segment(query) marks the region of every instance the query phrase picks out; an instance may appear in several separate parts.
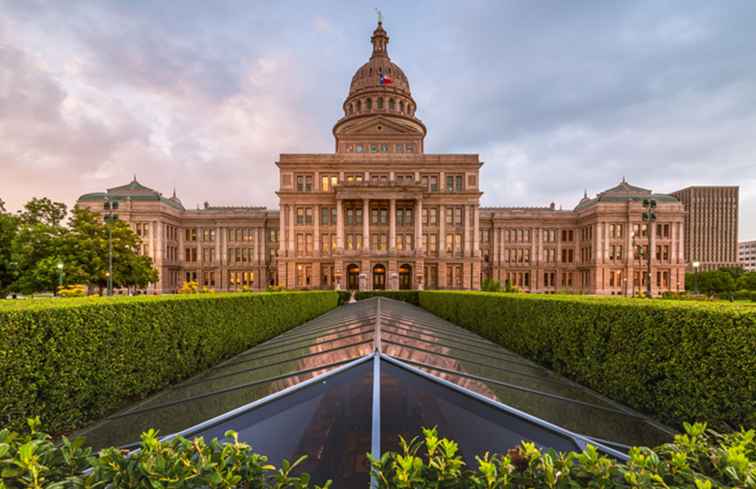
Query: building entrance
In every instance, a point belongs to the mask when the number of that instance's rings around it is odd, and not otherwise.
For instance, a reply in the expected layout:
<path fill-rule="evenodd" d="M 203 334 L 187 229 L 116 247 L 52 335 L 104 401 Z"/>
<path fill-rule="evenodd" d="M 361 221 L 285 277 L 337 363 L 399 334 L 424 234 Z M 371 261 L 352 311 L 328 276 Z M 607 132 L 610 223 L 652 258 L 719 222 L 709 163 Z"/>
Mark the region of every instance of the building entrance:
<path fill-rule="evenodd" d="M 373 290 L 384 290 L 385 286 L 386 270 L 384 265 L 378 264 L 373 267 Z"/>
<path fill-rule="evenodd" d="M 355 264 L 350 264 L 347 268 L 347 290 L 359 290 L 359 279 L 360 267 Z"/>
<path fill-rule="evenodd" d="M 399 289 L 412 289 L 412 267 L 408 264 L 404 264 L 399 267 Z"/>

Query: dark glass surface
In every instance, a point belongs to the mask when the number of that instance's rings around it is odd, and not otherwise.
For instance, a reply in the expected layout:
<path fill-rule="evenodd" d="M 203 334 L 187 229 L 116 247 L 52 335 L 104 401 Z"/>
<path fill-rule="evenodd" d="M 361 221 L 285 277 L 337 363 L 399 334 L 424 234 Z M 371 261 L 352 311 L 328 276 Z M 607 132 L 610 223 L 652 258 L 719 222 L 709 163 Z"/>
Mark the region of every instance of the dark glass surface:
<path fill-rule="evenodd" d="M 328 479 L 333 479 L 335 488 L 369 487 L 369 469 L 365 454 L 370 451 L 372 399 L 372 377 L 373 361 L 368 361 L 229 419 L 191 434 L 189 436 L 203 436 L 208 440 L 214 437 L 223 438 L 225 431 L 233 430 L 239 433 L 239 439 L 252 445 L 255 451 L 266 454 L 271 462 L 278 465 L 283 458 L 293 460 L 303 454 L 309 455 L 307 461 L 301 466 L 301 470 L 311 474 L 315 483 L 322 484 Z"/>
<path fill-rule="evenodd" d="M 577 450 L 577 446 L 571 437 L 561 435 L 524 419 L 502 411 L 479 400 L 382 360 L 381 369 L 381 450 L 399 450 L 399 435 L 409 439 L 419 434 L 422 427 L 437 427 L 440 435 L 457 441 L 466 463 L 476 466 L 474 456 L 485 452 L 502 453 L 517 445 L 523 440 L 529 440 L 544 448 L 553 448 L 559 451 Z"/>

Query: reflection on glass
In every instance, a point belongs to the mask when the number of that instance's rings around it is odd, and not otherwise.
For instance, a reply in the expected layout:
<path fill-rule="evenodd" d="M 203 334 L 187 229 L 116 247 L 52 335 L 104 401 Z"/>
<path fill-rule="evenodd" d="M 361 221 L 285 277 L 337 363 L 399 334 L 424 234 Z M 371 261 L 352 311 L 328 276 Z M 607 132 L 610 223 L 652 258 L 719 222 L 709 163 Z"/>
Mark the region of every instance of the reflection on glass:
<path fill-rule="evenodd" d="M 190 435 L 203 436 L 207 439 L 215 437 L 222 438 L 226 430 L 237 430 L 240 440 L 250 443 L 256 451 L 267 455 L 272 463 L 278 465 L 283 458 L 291 460 L 305 453 L 309 458 L 301 467 L 302 471 L 311 474 L 315 483 L 322 484 L 328 479 L 333 479 L 335 487 L 367 487 L 369 482 L 369 469 L 365 455 L 370 449 L 372 398 L 372 361 L 368 361 L 246 412 Z"/>

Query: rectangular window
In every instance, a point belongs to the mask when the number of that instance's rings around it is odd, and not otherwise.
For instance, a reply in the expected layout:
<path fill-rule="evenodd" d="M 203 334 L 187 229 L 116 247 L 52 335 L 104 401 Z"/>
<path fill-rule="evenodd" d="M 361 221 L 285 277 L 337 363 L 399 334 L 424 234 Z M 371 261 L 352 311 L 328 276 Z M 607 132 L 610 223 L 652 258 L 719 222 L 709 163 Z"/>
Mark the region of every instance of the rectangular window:
<path fill-rule="evenodd" d="M 321 208 L 320 224 L 323 225 L 327 225 L 331 224 L 330 221 L 330 208 L 324 207 Z"/>

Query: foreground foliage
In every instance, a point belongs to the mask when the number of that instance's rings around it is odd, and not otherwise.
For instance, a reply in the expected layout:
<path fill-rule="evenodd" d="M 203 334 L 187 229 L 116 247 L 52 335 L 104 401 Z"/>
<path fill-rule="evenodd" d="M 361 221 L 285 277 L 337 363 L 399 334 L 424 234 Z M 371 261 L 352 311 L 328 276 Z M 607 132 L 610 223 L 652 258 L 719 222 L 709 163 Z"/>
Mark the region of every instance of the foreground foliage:
<path fill-rule="evenodd" d="M 485 453 L 476 457 L 477 468 L 465 466 L 457 442 L 439 437 L 435 429 L 424 429 L 422 439 L 416 438 L 409 442 L 401 440 L 402 453 L 386 453 L 378 460 L 371 457 L 372 470 L 380 489 L 408 488 L 417 489 L 432 488 L 436 489 L 469 488 L 483 489 L 532 488 L 574 489 L 585 488 L 619 489 L 686 488 L 704 489 L 723 488 L 756 488 L 756 433 L 752 430 L 723 435 L 706 431 L 705 424 L 685 425 L 686 434 L 676 436 L 673 443 L 663 445 L 653 450 L 646 448 L 631 448 L 629 462 L 622 463 L 601 454 L 590 444 L 583 452 L 556 453 L 552 451 L 542 452 L 532 443 L 526 442 L 502 455 Z"/>
<path fill-rule="evenodd" d="M 236 433 L 227 431 L 225 442 L 214 439 L 208 443 L 201 438 L 190 440 L 180 437 L 161 442 L 154 429 L 142 434 L 140 450 L 131 453 L 115 448 L 104 449 L 97 454 L 84 445 L 84 438 L 70 440 L 64 437 L 61 444 L 54 444 L 50 436 L 38 430 L 39 420 L 30 420 L 30 432 L 22 435 L 8 430 L 0 430 L 0 489 L 77 488 L 216 488 L 305 489 L 311 487 L 310 480 L 306 474 L 294 475 L 301 458 L 292 464 L 284 461 L 279 469 L 270 464 L 265 456 L 255 453 L 249 445 L 238 441 Z"/>
<path fill-rule="evenodd" d="M 177 381 L 194 374 L 329 310 L 337 305 L 336 292 L 315 292 L 208 294 L 106 298 L 81 298 L 0 302 L 0 423 L 19 428 L 28 417 L 39 416 L 54 434 L 72 430 Z"/>
<path fill-rule="evenodd" d="M 692 302 L 575 296 L 438 291 L 420 292 L 420 305 L 434 314 L 466 328 L 599 392 L 678 427 L 685 420 L 708 421 L 712 426 L 726 430 L 756 426 L 756 309 L 748 304 Z"/>
<path fill-rule="evenodd" d="M 480 454 L 472 466 L 465 465 L 457 442 L 439 437 L 436 429 L 424 429 L 422 437 L 408 442 L 401 440 L 401 453 L 388 452 L 379 459 L 369 456 L 372 473 L 380 489 L 450 489 L 459 488 L 492 489 L 548 488 L 561 489 L 594 488 L 614 489 L 691 488 L 699 489 L 756 488 L 756 447 L 754 430 L 721 435 L 707 430 L 705 424 L 685 425 L 686 434 L 676 436 L 674 442 L 654 449 L 632 448 L 629 462 L 622 463 L 601 454 L 590 444 L 583 452 L 558 453 L 539 450 L 533 443 L 525 442 L 503 454 Z M 226 441 L 176 438 L 161 442 L 154 429 L 142 434 L 140 450 L 129 453 L 112 447 L 96 453 L 85 445 L 82 438 L 54 443 L 49 435 L 39 431 L 39 420 L 29 420 L 30 430 L 23 434 L 0 430 L 0 489 L 81 488 L 248 488 L 305 489 L 313 486 L 309 477 L 297 470 L 302 458 L 293 463 L 284 461 L 279 469 L 270 464 L 265 456 L 254 452 L 248 444 L 241 442 L 233 431 L 226 432 Z"/>

